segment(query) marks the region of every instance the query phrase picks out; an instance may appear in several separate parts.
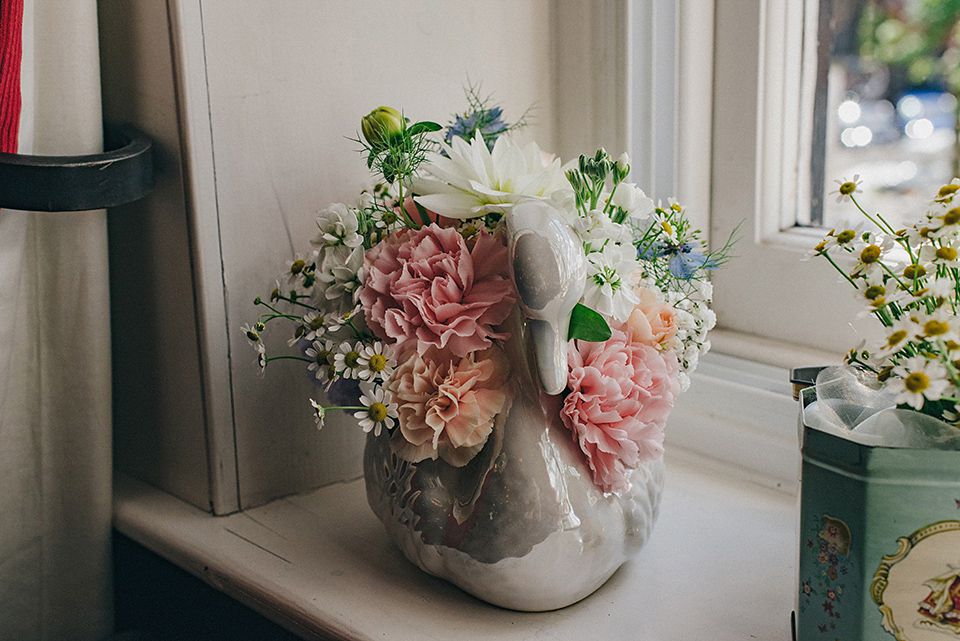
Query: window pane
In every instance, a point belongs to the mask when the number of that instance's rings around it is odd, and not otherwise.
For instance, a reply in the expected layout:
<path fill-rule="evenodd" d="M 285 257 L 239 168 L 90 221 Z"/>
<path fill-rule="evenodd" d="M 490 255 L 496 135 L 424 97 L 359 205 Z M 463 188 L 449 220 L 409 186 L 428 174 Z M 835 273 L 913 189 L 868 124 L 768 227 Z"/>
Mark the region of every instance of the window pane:
<path fill-rule="evenodd" d="M 836 203 L 837 180 L 851 180 L 857 174 L 862 182 L 861 202 L 868 210 L 879 211 L 893 220 L 910 222 L 924 212 L 939 187 L 958 175 L 957 96 L 960 85 L 960 39 L 958 35 L 960 0 L 819 0 L 821 40 L 828 37 L 830 46 L 821 48 L 814 119 L 811 183 L 814 188 L 809 222 L 829 227 L 855 215 L 849 203 Z"/>

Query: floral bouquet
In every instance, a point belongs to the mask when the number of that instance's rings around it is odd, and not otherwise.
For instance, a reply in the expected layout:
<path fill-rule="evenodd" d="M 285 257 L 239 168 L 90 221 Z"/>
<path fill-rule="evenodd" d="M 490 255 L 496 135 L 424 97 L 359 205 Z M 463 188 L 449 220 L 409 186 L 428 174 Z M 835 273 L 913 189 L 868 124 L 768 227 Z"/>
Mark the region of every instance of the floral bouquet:
<path fill-rule="evenodd" d="M 364 432 L 388 433 L 391 452 L 410 464 L 436 459 L 456 468 L 467 465 L 481 451 L 512 402 L 519 360 L 506 351 L 507 342 L 526 325 L 543 395 L 558 398 L 563 424 L 587 461 L 593 482 L 605 493 L 627 489 L 632 468 L 661 456 L 665 422 L 678 392 L 689 386 L 689 375 L 708 346 L 707 333 L 715 323 L 706 273 L 722 264 L 727 249 L 708 254 L 679 204 L 658 206 L 627 178 L 630 167 L 626 154 L 614 161 L 603 149 L 566 166 L 531 143 L 520 147 L 511 136 L 527 118 L 508 124 L 500 107 L 490 107 L 471 90 L 468 110 L 445 127 L 430 121 L 411 122 L 395 109 L 382 106 L 363 118 L 357 141 L 378 182 L 353 205 L 334 204 L 318 213 L 312 253 L 295 258 L 271 294 L 254 302 L 267 310 L 244 331 L 256 349 L 261 368 L 278 359 L 302 360 L 315 386 L 326 391 L 326 401 L 310 400 L 319 425 L 329 411 L 351 412 Z M 267 326 L 280 319 L 292 322 L 291 354 L 268 355 L 262 339 Z"/>
<path fill-rule="evenodd" d="M 855 290 L 855 295 L 864 305 L 863 316 L 871 315 L 880 321 L 884 331 L 881 339 L 869 347 L 864 340 L 847 354 L 846 363 L 855 367 L 860 380 L 884 395 L 891 406 L 917 413 L 957 426 L 960 395 L 960 251 L 960 210 L 955 199 L 960 188 L 960 178 L 940 188 L 929 210 L 921 220 L 903 229 L 894 228 L 881 214 L 869 214 L 857 199 L 860 184 L 858 175 L 851 181 L 839 181 L 838 200 L 850 200 L 864 218 L 856 224 L 832 229 L 809 255 L 825 257 Z"/>

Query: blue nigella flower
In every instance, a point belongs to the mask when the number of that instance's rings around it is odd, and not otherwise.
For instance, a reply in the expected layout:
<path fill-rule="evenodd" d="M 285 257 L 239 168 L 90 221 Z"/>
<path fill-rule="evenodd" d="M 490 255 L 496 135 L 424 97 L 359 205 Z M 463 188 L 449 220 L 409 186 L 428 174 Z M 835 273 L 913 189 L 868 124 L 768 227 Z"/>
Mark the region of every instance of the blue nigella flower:
<path fill-rule="evenodd" d="M 502 107 L 495 107 L 490 109 L 484 109 L 472 112 L 466 116 L 456 116 L 454 123 L 448 127 L 445 137 L 445 141 L 450 144 L 454 136 L 460 137 L 470 142 L 477 132 L 481 133 L 489 150 L 492 151 L 496 138 L 509 129 L 509 125 L 502 118 Z"/>
<path fill-rule="evenodd" d="M 669 270 L 674 277 L 680 280 L 689 280 L 694 277 L 699 270 L 711 270 L 720 266 L 712 259 L 701 251 L 697 243 L 684 243 L 674 245 L 660 240 L 638 250 L 638 258 L 648 261 L 654 260 L 662 256 L 669 256 Z"/>

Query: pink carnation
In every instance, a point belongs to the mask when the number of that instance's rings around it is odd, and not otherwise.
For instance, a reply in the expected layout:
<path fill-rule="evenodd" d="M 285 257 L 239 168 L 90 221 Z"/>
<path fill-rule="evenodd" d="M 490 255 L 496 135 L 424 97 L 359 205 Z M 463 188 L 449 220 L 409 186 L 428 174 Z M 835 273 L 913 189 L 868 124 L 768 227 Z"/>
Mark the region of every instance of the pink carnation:
<path fill-rule="evenodd" d="M 387 385 L 399 405 L 399 429 L 394 432 L 391 444 L 400 457 L 412 462 L 440 457 L 449 464 L 460 467 L 469 462 L 481 449 L 492 431 L 496 416 L 504 410 L 508 401 L 507 377 L 509 368 L 506 358 L 498 348 L 494 347 L 482 352 L 474 352 L 462 359 L 431 349 L 423 356 L 412 350 L 403 358 Z"/>
<path fill-rule="evenodd" d="M 432 224 L 415 231 L 405 230 L 372 248 L 365 257 L 366 282 L 360 296 L 369 326 L 382 339 L 394 338 L 400 351 L 411 341 L 421 355 L 430 347 L 448 349 L 458 356 L 490 347 L 493 340 L 505 340 L 508 335 L 495 333 L 492 328 L 506 319 L 516 298 L 510 277 L 507 250 L 502 243 L 485 232 L 478 234 L 470 247 L 457 230 Z"/>
<path fill-rule="evenodd" d="M 641 462 L 654 460 L 662 455 L 665 424 L 679 390 L 677 359 L 672 352 L 663 353 L 650 346 L 630 341 L 628 327 L 614 328 L 610 340 L 600 343 L 578 341 L 568 347 L 568 386 L 570 392 L 565 399 L 561 414 L 564 423 L 575 435 L 592 471 L 594 482 L 604 491 L 623 491 L 629 488 L 627 471 L 636 468 Z"/>

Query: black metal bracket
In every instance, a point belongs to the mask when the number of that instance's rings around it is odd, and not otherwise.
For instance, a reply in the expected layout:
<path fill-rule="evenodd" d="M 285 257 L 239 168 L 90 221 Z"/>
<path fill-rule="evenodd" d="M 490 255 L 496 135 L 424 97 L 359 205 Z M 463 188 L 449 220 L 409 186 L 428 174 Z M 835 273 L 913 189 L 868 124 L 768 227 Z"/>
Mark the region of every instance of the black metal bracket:
<path fill-rule="evenodd" d="M 129 203 L 142 197 L 151 191 L 154 185 L 154 170 L 151 140 L 129 125 L 104 123 L 104 152 L 99 154 L 76 156 L 38 156 L 0 153 L 0 208 L 30 211 L 59 212 L 93 210 Z"/>

